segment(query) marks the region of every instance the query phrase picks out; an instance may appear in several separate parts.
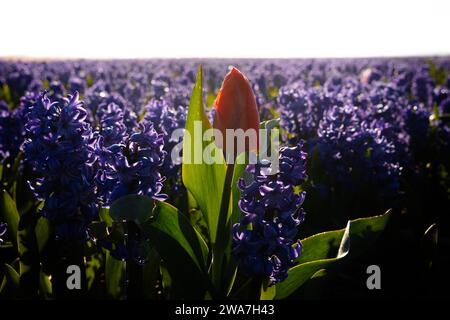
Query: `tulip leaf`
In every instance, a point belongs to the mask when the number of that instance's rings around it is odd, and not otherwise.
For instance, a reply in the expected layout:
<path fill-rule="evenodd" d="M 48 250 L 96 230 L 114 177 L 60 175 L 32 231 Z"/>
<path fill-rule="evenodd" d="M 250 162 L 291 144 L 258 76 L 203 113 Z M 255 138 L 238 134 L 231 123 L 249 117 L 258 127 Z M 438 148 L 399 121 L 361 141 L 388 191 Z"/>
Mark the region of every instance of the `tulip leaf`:
<path fill-rule="evenodd" d="M 109 211 L 109 215 L 113 220 L 117 222 L 128 221 L 133 221 L 138 224 L 142 224 L 146 221 L 152 216 L 152 212 L 154 204 L 154 200 L 147 196 L 137 195 L 128 195 L 120 198 L 112 203 Z M 107 224 L 111 222 L 105 212 L 103 212 L 102 219 L 106 219 L 105 221 Z"/>
<path fill-rule="evenodd" d="M 16 247 L 17 247 L 17 233 L 19 222 L 19 214 L 15 202 L 7 192 L 8 191 L 2 190 L 0 198 L 0 208 L 1 216 L 3 216 L 7 224 L 7 228 L 9 233 L 9 235 Z"/>
<path fill-rule="evenodd" d="M 287 297 L 293 293 L 314 275 L 318 271 L 329 267 L 341 261 L 344 257 L 357 255 L 373 242 L 385 228 L 390 216 L 390 211 L 382 215 L 349 221 L 346 228 L 344 229 L 317 234 L 302 240 L 302 252 L 301 256 L 298 260 L 298 264 L 289 270 L 287 279 L 275 286 L 275 292 L 274 299 L 282 299 Z"/>
<path fill-rule="evenodd" d="M 183 297 L 189 296 L 193 298 L 203 296 L 206 285 L 206 266 L 208 254 L 208 249 L 206 244 L 196 230 L 192 227 L 187 218 L 174 207 L 167 203 L 155 201 L 154 218 L 146 223 L 143 227 L 143 232 L 154 246 L 164 263 L 165 267 L 169 273 L 172 280 L 171 290 L 175 290 L 173 295 Z"/>
<path fill-rule="evenodd" d="M 194 198 L 204 216 L 205 220 L 207 224 L 211 243 L 215 244 L 218 225 L 219 217 L 226 172 L 226 166 L 222 151 L 213 142 L 203 141 L 203 135 L 206 130 L 211 129 L 211 125 L 205 115 L 202 94 L 203 90 L 202 83 L 202 69 L 200 65 L 194 88 L 191 95 L 186 124 L 186 128 L 183 143 L 183 152 L 182 179 L 185 186 Z"/>

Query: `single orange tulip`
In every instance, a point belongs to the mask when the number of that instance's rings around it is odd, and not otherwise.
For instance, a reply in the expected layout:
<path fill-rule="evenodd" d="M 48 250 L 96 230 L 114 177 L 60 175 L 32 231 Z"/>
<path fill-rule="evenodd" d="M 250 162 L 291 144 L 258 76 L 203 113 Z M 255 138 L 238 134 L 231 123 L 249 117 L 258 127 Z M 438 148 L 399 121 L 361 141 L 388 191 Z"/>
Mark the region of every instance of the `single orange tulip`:
<path fill-rule="evenodd" d="M 259 144 L 259 114 L 254 94 L 249 80 L 236 68 L 232 67 L 231 71 L 226 75 L 215 101 L 215 113 L 213 127 L 221 131 L 223 138 L 223 144 L 221 145 L 219 140 L 218 146 L 223 149 L 228 159 L 233 155 L 233 159 L 242 152 L 247 151 L 257 151 Z M 249 133 L 246 137 L 253 137 L 257 141 L 250 141 L 252 138 L 245 139 L 245 141 L 237 141 L 238 137 L 234 136 L 234 151 L 227 150 L 227 139 L 226 129 L 241 129 L 245 132 Z M 248 130 L 254 130 L 253 133 L 246 131 Z"/>

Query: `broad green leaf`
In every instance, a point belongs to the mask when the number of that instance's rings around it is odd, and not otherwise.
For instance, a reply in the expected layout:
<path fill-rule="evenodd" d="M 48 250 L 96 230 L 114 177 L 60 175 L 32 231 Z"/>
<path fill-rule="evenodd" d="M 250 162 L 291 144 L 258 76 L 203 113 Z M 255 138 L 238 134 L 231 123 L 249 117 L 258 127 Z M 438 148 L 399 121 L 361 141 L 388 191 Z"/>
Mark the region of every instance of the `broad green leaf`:
<path fill-rule="evenodd" d="M 143 227 L 144 234 L 150 238 L 150 242 L 154 245 L 170 275 L 172 285 L 171 288 L 175 296 L 198 298 L 203 296 L 207 284 L 206 275 L 206 262 L 208 255 L 208 248 L 202 238 L 198 233 L 190 224 L 187 218 L 183 215 L 174 207 L 164 202 L 157 201 L 155 207 L 154 214 L 154 218 L 146 223 Z"/>
<path fill-rule="evenodd" d="M 187 190 L 187 197 L 189 212 L 189 219 L 192 225 L 199 233 L 203 238 L 205 242 L 209 241 L 209 237 L 208 228 L 206 222 L 202 213 L 199 209 L 198 205 L 192 195 Z"/>
<path fill-rule="evenodd" d="M 4 273 L 4 277 L 2 283 L 0 287 L 0 297 L 10 299 L 16 297 L 19 291 L 20 285 L 19 275 L 15 269 L 10 265 L 9 264 L 5 264 L 3 265 Z"/>
<path fill-rule="evenodd" d="M 106 250 L 105 269 L 105 279 L 106 291 L 109 298 L 115 299 L 119 299 L 123 296 L 124 292 L 124 286 L 125 272 L 126 262 L 124 261 L 118 260 L 111 256 L 109 251 Z"/>
<path fill-rule="evenodd" d="M 203 135 L 206 130 L 212 128 L 205 114 L 202 95 L 202 69 L 200 65 L 194 88 L 191 95 L 186 124 L 186 128 L 183 143 L 183 153 L 182 176 L 183 183 L 187 189 L 193 196 L 204 216 L 208 226 L 210 239 L 213 244 L 216 242 L 216 237 L 220 210 L 226 171 L 226 166 L 222 151 L 216 147 L 214 143 L 203 140 Z M 204 157 L 204 150 L 208 147 L 209 152 L 205 152 L 206 160 Z M 212 156 L 220 161 L 213 161 Z"/>
<path fill-rule="evenodd" d="M 349 238 L 350 226 L 350 222 L 349 222 L 341 239 L 341 241 L 337 256 L 333 258 L 314 260 L 297 265 L 289 270 L 287 279 L 275 286 L 271 295 L 275 299 L 282 299 L 287 297 L 294 292 L 313 276 L 316 272 L 329 266 L 345 257 L 348 254 L 350 237 Z"/>
<path fill-rule="evenodd" d="M 10 265 L 8 264 L 4 264 L 5 277 L 10 285 L 11 285 L 16 288 L 20 287 L 19 286 L 20 281 L 19 280 L 19 275 L 17 271 Z"/>
<path fill-rule="evenodd" d="M 301 240 L 302 246 L 302 251 L 301 255 L 297 261 L 300 264 L 311 261 L 335 257 L 337 251 L 341 242 L 345 229 L 342 229 L 320 233 Z M 365 240 L 361 245 L 356 241 L 352 241 L 351 255 L 357 255 L 375 240 L 384 229 L 390 217 L 390 211 L 389 211 L 382 215 L 366 218 L 360 218 L 351 221 L 351 234 L 352 240 L 357 239 Z"/>
<path fill-rule="evenodd" d="M 44 217 L 40 217 L 37 221 L 35 229 L 36 238 L 39 252 L 42 252 L 46 245 L 50 236 L 50 229 L 51 227 L 49 221 Z"/>
<path fill-rule="evenodd" d="M 6 221 L 9 234 L 10 237 L 17 247 L 17 233 L 19 222 L 19 214 L 16 205 L 10 195 L 4 190 L 2 190 L 0 198 L 0 212 L 1 212 L 0 216 L 4 217 Z"/>
<path fill-rule="evenodd" d="M 390 216 L 390 210 L 383 215 L 349 221 L 345 229 L 321 233 L 302 240 L 302 252 L 301 256 L 298 260 L 298 264 L 289 270 L 287 279 L 275 286 L 276 293 L 274 299 L 282 299 L 287 297 L 298 289 L 318 271 L 327 268 L 341 260 L 348 255 L 354 256 L 360 253 L 372 243 L 380 234 L 385 228 Z"/>
<path fill-rule="evenodd" d="M 165 202 L 155 201 L 154 218 L 144 226 L 144 232 L 153 239 L 152 243 L 156 245 L 158 251 L 161 251 L 161 247 L 167 244 L 160 240 L 164 239 L 168 240 L 167 246 L 174 244 L 179 247 L 181 247 L 200 270 L 204 271 L 206 266 L 206 262 L 208 255 L 208 247 L 201 236 L 191 225 L 187 218 L 171 205 Z"/>
<path fill-rule="evenodd" d="M 128 195 L 123 197 L 122 197 L 112 203 L 109 212 L 110 217 L 116 222 L 127 221 L 133 221 L 140 225 L 149 219 L 152 215 L 153 206 L 154 200 L 147 196 L 137 195 Z M 104 214 L 103 218 L 108 219 Z M 108 223 L 107 221 L 104 222 Z"/>
<path fill-rule="evenodd" d="M 299 264 L 316 260 L 331 258 L 335 255 L 340 245 L 345 229 L 341 229 L 339 230 L 330 231 L 317 234 L 304 239 L 301 241 L 302 245 L 302 250 L 301 255 L 297 261 Z"/>

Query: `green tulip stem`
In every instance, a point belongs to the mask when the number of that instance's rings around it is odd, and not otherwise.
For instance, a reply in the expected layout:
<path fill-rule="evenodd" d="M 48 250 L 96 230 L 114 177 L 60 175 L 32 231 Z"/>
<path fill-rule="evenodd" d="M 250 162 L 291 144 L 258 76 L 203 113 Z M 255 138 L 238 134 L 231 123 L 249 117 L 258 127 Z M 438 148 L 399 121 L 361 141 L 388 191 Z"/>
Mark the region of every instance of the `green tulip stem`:
<path fill-rule="evenodd" d="M 213 253 L 212 276 L 212 281 L 218 291 L 222 293 L 223 281 L 222 272 L 226 247 L 229 242 L 230 232 L 227 222 L 231 192 L 231 185 L 233 176 L 234 168 L 234 164 L 228 164 L 227 169 L 222 198 L 217 231 L 217 236 L 215 244 L 213 246 Z"/>

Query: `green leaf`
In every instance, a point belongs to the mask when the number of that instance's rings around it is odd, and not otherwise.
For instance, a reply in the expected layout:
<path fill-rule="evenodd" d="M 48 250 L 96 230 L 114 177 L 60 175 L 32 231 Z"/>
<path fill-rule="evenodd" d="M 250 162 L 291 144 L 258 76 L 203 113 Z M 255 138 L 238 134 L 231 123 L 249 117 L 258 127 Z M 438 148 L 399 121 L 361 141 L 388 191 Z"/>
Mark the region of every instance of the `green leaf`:
<path fill-rule="evenodd" d="M 216 98 L 216 94 L 212 93 L 208 93 L 206 99 L 206 103 L 208 108 L 212 108 L 214 104 Z"/>
<path fill-rule="evenodd" d="M 323 259 L 330 258 L 335 255 L 340 245 L 345 229 L 338 230 L 330 231 L 317 234 L 304 239 L 301 241 L 302 245 L 302 250 L 301 255 L 297 261 L 300 264 L 311 261 Z"/>
<path fill-rule="evenodd" d="M 19 274 L 12 266 L 8 264 L 4 264 L 5 272 L 5 277 L 10 285 L 15 288 L 18 288 L 19 286 L 20 281 L 19 280 Z"/>
<path fill-rule="evenodd" d="M 19 275 L 17 272 L 12 266 L 8 264 L 3 264 L 4 270 L 4 278 L 2 283 L 0 287 L 0 297 L 10 299 L 16 297 L 19 291 L 20 285 Z"/>
<path fill-rule="evenodd" d="M 226 166 L 222 151 L 216 147 L 214 143 L 203 140 L 203 135 L 206 130 L 212 128 L 205 114 L 204 110 L 202 94 L 202 69 L 200 65 L 194 88 L 191 97 L 187 117 L 185 134 L 183 142 L 183 152 L 182 179 L 185 186 L 192 195 L 197 203 L 204 216 L 208 226 L 211 243 L 215 244 L 218 225 L 219 216 L 226 172 Z M 208 147 L 209 152 L 205 152 L 206 160 L 203 156 L 204 150 Z M 219 161 L 212 161 L 215 159 Z"/>
<path fill-rule="evenodd" d="M 147 196 L 137 195 L 128 195 L 120 198 L 112 203 L 109 212 L 110 217 L 116 222 L 127 221 L 133 221 L 140 225 L 141 225 L 151 217 L 152 213 L 154 200 Z M 108 218 L 104 211 L 103 214 L 103 218 L 107 219 L 105 223 L 111 222 Z"/>
<path fill-rule="evenodd" d="M 9 87 L 6 83 L 4 83 L 0 91 L 0 95 L 1 99 L 6 101 L 10 106 L 12 103 L 11 93 Z"/>
<path fill-rule="evenodd" d="M 35 229 L 36 238 L 39 252 L 42 252 L 46 245 L 50 236 L 51 230 L 50 222 L 44 217 L 40 217 L 37 221 Z"/>
<path fill-rule="evenodd" d="M 19 222 L 17 235 L 18 251 L 20 259 L 19 265 L 20 267 L 20 283 L 25 297 L 30 298 L 38 298 L 40 275 L 39 250 L 35 231 L 37 223 L 37 217 L 34 213 L 30 212 L 21 216 Z"/>
<path fill-rule="evenodd" d="M 39 288 L 40 292 L 40 296 L 44 299 L 49 299 L 52 295 L 52 284 L 49 276 L 47 275 L 41 270 L 40 275 L 40 284 Z"/>
<path fill-rule="evenodd" d="M 1 216 L 5 217 L 10 238 L 11 238 L 17 248 L 17 233 L 19 222 L 19 214 L 15 203 L 9 194 L 5 190 L 1 191 L 0 204 L 0 208 Z"/>
<path fill-rule="evenodd" d="M 302 252 L 301 257 L 297 260 L 299 264 L 289 270 L 287 279 L 275 286 L 276 293 L 274 299 L 282 299 L 287 297 L 293 293 L 314 275 L 317 271 L 330 267 L 349 255 L 353 256 L 359 254 L 373 242 L 385 228 L 390 216 L 390 210 L 383 215 L 349 221 L 345 229 L 321 233 L 302 240 Z"/>
<path fill-rule="evenodd" d="M 97 250 L 97 246 L 91 240 L 86 242 L 85 247 L 85 272 L 86 274 L 87 288 L 89 292 L 93 287 L 99 280 L 102 267 L 104 264 L 104 256 L 101 251 Z"/>
<path fill-rule="evenodd" d="M 276 291 L 275 286 L 269 286 L 267 282 L 263 283 L 261 290 L 260 300 L 273 300 L 276 294 Z"/>
<path fill-rule="evenodd" d="M 113 224 L 113 220 L 110 215 L 110 210 L 111 209 L 102 207 L 99 211 L 99 215 L 100 221 L 106 222 L 105 223 L 107 227 L 111 227 Z"/>
<path fill-rule="evenodd" d="M 124 261 L 118 260 L 111 256 L 109 251 L 106 251 L 105 270 L 105 279 L 106 291 L 109 298 L 115 299 L 119 299 L 123 296 L 124 292 L 124 285 L 123 287 L 125 276 L 125 272 L 126 262 Z"/>
<path fill-rule="evenodd" d="M 172 244 L 182 248 L 201 271 L 205 271 L 208 254 L 208 247 L 201 236 L 191 225 L 187 218 L 178 211 L 178 209 L 165 202 L 155 201 L 154 218 L 144 228 L 144 232 L 154 239 L 153 243 L 157 246 L 157 250 L 160 251 L 162 246 L 169 246 Z M 163 239 L 168 240 L 168 243 L 164 243 Z"/>
<path fill-rule="evenodd" d="M 281 299 L 285 298 L 296 291 L 300 287 L 316 273 L 316 272 L 329 266 L 345 257 L 348 253 L 349 247 L 349 239 L 350 224 L 349 222 L 341 239 L 341 243 L 336 257 L 316 260 L 311 261 L 300 264 L 290 269 L 288 273 L 288 278 L 275 286 L 275 294 L 272 294 L 275 299 Z"/>
<path fill-rule="evenodd" d="M 150 242 L 154 245 L 170 275 L 172 282 L 171 290 L 173 290 L 175 296 L 184 297 L 202 297 L 207 286 L 206 273 L 206 268 L 208 253 L 208 249 L 206 244 L 196 230 L 192 227 L 187 218 L 183 215 L 174 207 L 167 203 L 156 201 L 155 203 L 154 218 L 146 223 L 143 227 L 143 233 L 150 238 Z"/>

